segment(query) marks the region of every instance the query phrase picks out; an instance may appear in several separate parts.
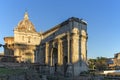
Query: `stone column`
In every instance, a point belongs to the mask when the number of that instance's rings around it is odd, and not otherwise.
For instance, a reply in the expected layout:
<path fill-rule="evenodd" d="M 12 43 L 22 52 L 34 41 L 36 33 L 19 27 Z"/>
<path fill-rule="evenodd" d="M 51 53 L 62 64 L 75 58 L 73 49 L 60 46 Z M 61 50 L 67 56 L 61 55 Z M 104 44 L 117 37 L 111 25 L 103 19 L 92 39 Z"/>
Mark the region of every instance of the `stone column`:
<path fill-rule="evenodd" d="M 35 63 L 35 57 L 34 52 L 33 50 L 32 57 L 32 63 Z"/>
<path fill-rule="evenodd" d="M 50 56 L 50 66 L 53 66 L 53 52 L 54 42 L 52 42 L 52 46 L 53 45 L 51 49 Z"/>
<path fill-rule="evenodd" d="M 68 49 L 67 47 L 68 51 L 67 49 L 68 53 L 68 65 L 70 62 L 70 35 L 68 31 L 67 36 L 67 43 Z"/>
<path fill-rule="evenodd" d="M 50 43 L 46 42 L 45 49 L 45 64 L 48 64 L 49 56 L 48 58 L 49 54 L 49 44 Z"/>
<path fill-rule="evenodd" d="M 73 68 L 71 62 L 70 58 L 71 60 L 72 57 L 71 56 L 70 49 L 72 51 L 70 48 L 73 47 L 69 44 L 71 44 L 70 41 L 71 43 L 70 38 L 70 33 L 68 31 L 67 36 L 67 44 L 68 48 L 67 49 L 68 53 L 67 56 L 68 56 L 67 69 L 66 73 L 63 75 L 70 77 L 74 76 L 73 75 Z M 72 47 L 70 47 L 70 46 L 71 46 Z"/>
<path fill-rule="evenodd" d="M 79 61 L 79 37 L 78 30 L 74 29 L 76 30 L 73 29 L 71 40 L 71 55 L 72 63 L 75 63 Z"/>
<path fill-rule="evenodd" d="M 62 65 L 63 63 L 63 56 L 62 53 L 63 55 L 62 50 L 62 40 L 60 39 L 58 39 L 58 65 Z"/>
<path fill-rule="evenodd" d="M 87 37 L 86 32 L 82 30 L 81 33 L 81 57 L 85 62 L 87 59 Z"/>
<path fill-rule="evenodd" d="M 35 64 L 38 60 L 38 54 L 37 56 L 38 52 L 37 46 L 35 51 L 34 49 L 35 59 Z"/>
<path fill-rule="evenodd" d="M 14 52 L 14 56 L 18 56 L 22 56 L 18 54 L 20 54 L 20 52 L 18 48 L 15 48 Z M 16 58 L 17 61 L 20 62 L 21 62 L 21 57 Z"/>

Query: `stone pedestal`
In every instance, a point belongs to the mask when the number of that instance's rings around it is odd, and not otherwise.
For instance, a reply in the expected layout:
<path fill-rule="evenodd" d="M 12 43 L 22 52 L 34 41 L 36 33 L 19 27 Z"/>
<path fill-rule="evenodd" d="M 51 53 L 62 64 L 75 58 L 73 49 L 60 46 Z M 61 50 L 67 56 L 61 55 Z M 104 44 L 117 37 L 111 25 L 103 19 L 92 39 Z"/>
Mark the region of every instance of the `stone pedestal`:
<path fill-rule="evenodd" d="M 47 80 L 47 76 L 46 75 L 42 75 L 42 80 Z"/>
<path fill-rule="evenodd" d="M 52 65 L 50 68 L 50 74 L 54 74 L 54 67 Z"/>
<path fill-rule="evenodd" d="M 73 75 L 72 68 L 72 64 L 70 63 L 66 65 L 68 66 L 65 76 L 70 77 L 74 76 Z"/>

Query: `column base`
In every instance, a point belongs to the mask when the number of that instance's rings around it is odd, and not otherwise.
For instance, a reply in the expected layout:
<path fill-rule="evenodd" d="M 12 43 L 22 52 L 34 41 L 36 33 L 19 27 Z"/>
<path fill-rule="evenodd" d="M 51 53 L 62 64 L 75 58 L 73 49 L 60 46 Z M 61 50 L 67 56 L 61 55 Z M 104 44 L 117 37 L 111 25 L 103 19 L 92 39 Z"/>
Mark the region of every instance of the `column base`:
<path fill-rule="evenodd" d="M 73 64 L 69 63 L 67 65 L 67 70 L 65 74 L 66 77 L 72 77 L 73 75 L 72 69 L 72 65 Z"/>

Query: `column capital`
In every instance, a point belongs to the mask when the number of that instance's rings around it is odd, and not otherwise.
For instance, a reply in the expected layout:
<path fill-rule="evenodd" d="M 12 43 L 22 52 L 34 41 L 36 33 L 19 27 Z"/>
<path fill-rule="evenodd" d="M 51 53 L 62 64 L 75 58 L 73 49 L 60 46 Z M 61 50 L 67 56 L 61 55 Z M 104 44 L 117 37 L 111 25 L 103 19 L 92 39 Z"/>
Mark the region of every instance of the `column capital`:
<path fill-rule="evenodd" d="M 70 38 L 70 34 L 71 33 L 67 32 L 67 40 L 71 39 Z"/>
<path fill-rule="evenodd" d="M 59 37 L 58 39 L 58 43 L 61 43 L 62 41 Z"/>
<path fill-rule="evenodd" d="M 77 34 L 75 34 L 71 36 L 72 41 L 74 39 L 79 39 L 79 35 Z"/>
<path fill-rule="evenodd" d="M 80 35 L 80 38 L 88 39 L 88 36 L 86 35 Z"/>
<path fill-rule="evenodd" d="M 45 46 L 49 46 L 49 42 L 44 43 L 47 45 Z"/>

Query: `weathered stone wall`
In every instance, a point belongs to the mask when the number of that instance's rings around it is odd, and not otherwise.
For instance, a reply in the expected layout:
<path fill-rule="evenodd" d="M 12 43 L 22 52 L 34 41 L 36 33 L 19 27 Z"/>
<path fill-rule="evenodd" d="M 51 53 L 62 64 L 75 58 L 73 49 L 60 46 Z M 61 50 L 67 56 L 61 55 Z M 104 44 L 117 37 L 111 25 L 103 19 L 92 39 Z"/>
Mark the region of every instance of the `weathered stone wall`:
<path fill-rule="evenodd" d="M 51 66 L 55 68 L 53 73 L 56 72 L 56 68 L 57 70 L 57 72 L 61 73 L 66 74 L 66 72 L 70 72 L 72 71 L 72 75 L 73 73 L 75 76 L 79 75 L 81 71 L 87 70 L 87 65 L 83 65 L 83 63 L 86 63 L 87 57 L 87 23 L 86 23 L 81 20 L 77 18 L 71 18 L 66 21 L 45 32 L 43 34 L 43 38 L 39 47 L 38 51 L 40 55 L 41 59 L 39 60 L 38 61 L 43 63 L 51 67 Z M 70 66 L 73 68 L 69 68 L 70 71 L 67 71 L 68 67 L 69 64 L 73 64 Z"/>

